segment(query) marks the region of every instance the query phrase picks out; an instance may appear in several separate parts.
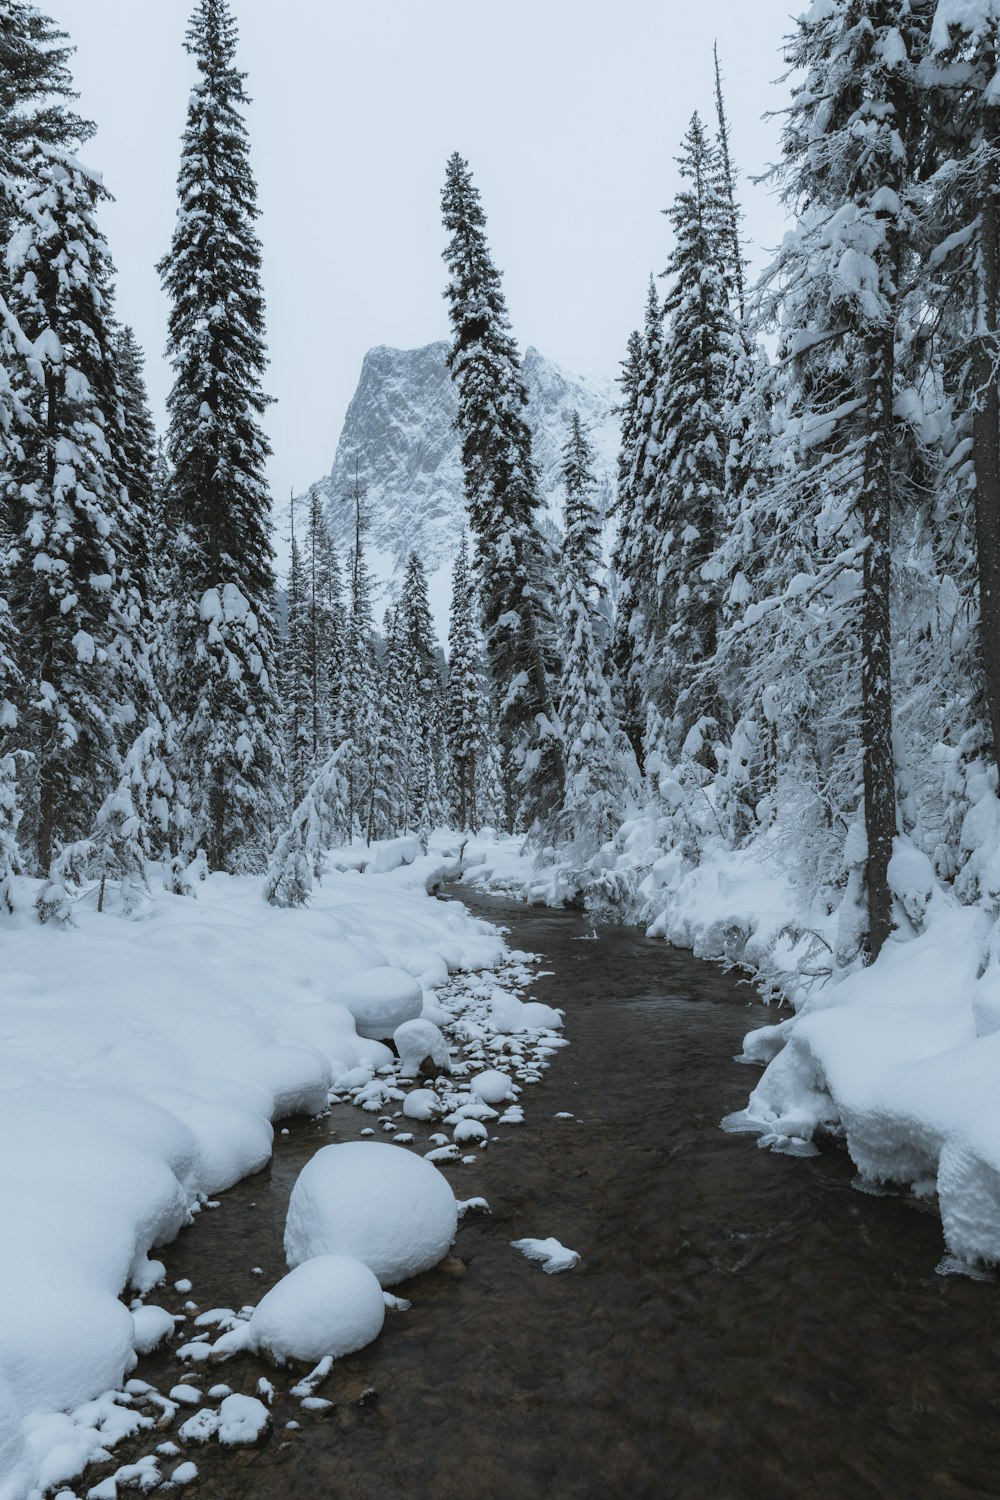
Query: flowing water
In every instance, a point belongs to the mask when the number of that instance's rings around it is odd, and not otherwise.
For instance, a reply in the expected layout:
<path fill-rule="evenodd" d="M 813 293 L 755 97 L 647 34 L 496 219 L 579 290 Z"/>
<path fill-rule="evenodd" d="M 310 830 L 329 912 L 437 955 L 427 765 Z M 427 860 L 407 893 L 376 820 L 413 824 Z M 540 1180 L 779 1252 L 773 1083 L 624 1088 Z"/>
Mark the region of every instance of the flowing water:
<path fill-rule="evenodd" d="M 357 1500 L 573 1497 L 670 1497 L 679 1500 L 943 1500 L 1000 1495 L 1000 1329 L 997 1286 L 934 1274 L 943 1251 L 939 1222 L 902 1201 L 853 1192 L 851 1162 L 836 1147 L 807 1162 L 758 1151 L 753 1138 L 723 1134 L 718 1120 L 744 1103 L 756 1075 L 731 1061 L 746 1030 L 779 1019 L 730 975 L 625 928 L 604 928 L 593 942 L 590 918 L 462 894 L 474 912 L 510 927 L 512 945 L 541 954 L 545 971 L 531 993 L 566 1010 L 569 1047 L 558 1054 L 541 1084 L 524 1090 L 525 1121 L 467 1166 L 445 1167 L 459 1197 L 486 1196 L 493 1215 L 465 1217 L 450 1261 L 403 1287 L 413 1310 L 389 1317 L 377 1343 L 337 1364 L 319 1393 L 335 1404 L 323 1413 L 306 1412 L 286 1394 L 290 1376 L 244 1358 L 193 1375 L 204 1390 L 216 1380 L 251 1393 L 263 1374 L 276 1385 L 273 1432 L 259 1449 L 192 1448 L 203 1494 L 214 1500 L 335 1497 Z M 321 1121 L 293 1124 L 267 1171 L 239 1185 L 164 1252 L 169 1280 L 190 1276 L 199 1308 L 253 1303 L 284 1271 L 281 1242 L 287 1196 L 304 1161 L 329 1139 L 354 1139 L 373 1118 L 342 1105 Z M 576 1271 L 551 1277 L 510 1248 L 511 1239 L 552 1235 L 583 1255 Z M 146 1359 L 135 1373 L 164 1391 L 187 1374 L 166 1353 Z M 171 1292 L 160 1299 L 177 1311 L 186 1299 Z"/>

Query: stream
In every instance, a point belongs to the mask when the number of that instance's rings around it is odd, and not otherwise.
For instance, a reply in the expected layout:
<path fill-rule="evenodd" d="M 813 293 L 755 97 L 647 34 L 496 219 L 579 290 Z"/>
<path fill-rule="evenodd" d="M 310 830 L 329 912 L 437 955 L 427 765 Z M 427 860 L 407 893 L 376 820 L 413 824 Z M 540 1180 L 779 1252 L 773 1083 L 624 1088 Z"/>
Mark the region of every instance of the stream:
<path fill-rule="evenodd" d="M 458 1198 L 486 1197 L 493 1214 L 465 1217 L 450 1260 L 397 1290 L 412 1300 L 411 1311 L 390 1315 L 377 1342 L 336 1365 L 318 1393 L 334 1404 L 323 1412 L 305 1411 L 288 1393 L 292 1374 L 243 1357 L 207 1371 L 180 1366 L 168 1349 L 142 1360 L 135 1374 L 165 1393 L 184 1378 L 252 1393 L 261 1375 L 276 1386 L 271 1436 L 257 1449 L 190 1448 L 200 1479 L 190 1493 L 216 1500 L 340 1497 L 350 1500 L 615 1497 L 675 1500 L 943 1500 L 1000 1495 L 1000 1332 L 996 1285 L 935 1274 L 943 1249 L 939 1220 L 900 1198 L 867 1196 L 852 1190 L 853 1167 L 836 1146 L 806 1162 L 758 1150 L 753 1138 L 722 1133 L 719 1119 L 744 1104 L 757 1074 L 731 1061 L 748 1029 L 780 1019 L 731 975 L 627 928 L 603 927 L 596 942 L 586 914 L 534 909 L 463 891 L 460 897 L 476 914 L 510 928 L 510 945 L 540 954 L 542 970 L 531 995 L 565 1009 L 568 1046 L 521 1099 L 526 1118 L 470 1164 L 444 1167 Z M 236 1187 L 161 1253 L 170 1282 L 189 1277 L 194 1290 L 153 1294 L 172 1311 L 254 1303 L 284 1272 L 282 1234 L 288 1195 L 303 1163 L 327 1141 L 354 1139 L 375 1119 L 343 1104 L 321 1120 L 291 1122 L 268 1169 Z M 557 1238 L 583 1256 L 575 1271 L 550 1277 L 509 1247 L 524 1236 Z M 89 1484 L 152 1445 L 124 1445 Z"/>

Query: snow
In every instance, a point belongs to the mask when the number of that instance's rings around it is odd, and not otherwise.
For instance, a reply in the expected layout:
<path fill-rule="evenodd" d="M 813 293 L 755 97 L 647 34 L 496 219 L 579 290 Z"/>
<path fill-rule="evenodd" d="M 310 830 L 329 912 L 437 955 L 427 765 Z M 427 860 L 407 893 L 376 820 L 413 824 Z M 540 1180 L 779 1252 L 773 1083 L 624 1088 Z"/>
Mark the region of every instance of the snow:
<path fill-rule="evenodd" d="M 386 1035 L 419 1013 L 425 997 L 450 976 L 498 964 L 505 953 L 501 937 L 458 905 L 428 900 L 423 884 L 438 862 L 421 857 L 414 866 L 385 875 L 329 872 L 309 909 L 280 910 L 265 903 L 260 880 L 212 875 L 197 884 L 197 900 L 158 893 L 135 920 L 96 911 L 96 891 L 85 889 L 74 905 L 75 930 L 62 931 L 19 915 L 4 927 L 4 973 L 0 1005 L 0 1132 L 19 1146 L 0 1160 L 0 1200 L 20 1207 L 0 1220 L 0 1498 L 22 1500 L 35 1485 L 71 1480 L 109 1439 L 99 1426 L 139 1420 L 114 1401 L 137 1356 L 171 1333 L 173 1318 L 156 1306 L 128 1308 L 119 1298 L 128 1287 L 143 1295 L 164 1279 L 154 1248 L 172 1239 L 215 1194 L 268 1162 L 275 1119 L 325 1109 L 331 1086 L 353 1070 L 360 1088 L 393 1059 L 387 1046 L 360 1034 L 344 995 L 394 1011 Z M 419 1173 L 435 1171 L 401 1147 L 365 1147 L 390 1151 Z M 454 1234 L 454 1197 L 440 1178 L 452 1218 L 445 1242 Z"/>
<path fill-rule="evenodd" d="M 368 1266 L 383 1286 L 389 1286 L 432 1268 L 447 1254 L 456 1234 L 457 1210 L 454 1195 L 445 1177 L 429 1162 L 394 1144 L 363 1141 L 328 1146 L 317 1152 L 301 1171 L 291 1194 L 285 1231 L 285 1255 L 292 1268 L 317 1255 L 348 1255 Z"/>
<path fill-rule="evenodd" d="M 266 1406 L 257 1398 L 240 1394 L 233 1394 L 225 1397 L 220 1406 L 218 1436 L 221 1443 L 227 1445 L 253 1444 L 260 1438 L 270 1425 L 270 1416 Z"/>
<path fill-rule="evenodd" d="M 371 1270 L 359 1261 L 342 1255 L 322 1255 L 303 1261 L 266 1294 L 253 1313 L 249 1326 L 251 1346 L 269 1355 L 279 1365 L 290 1359 L 308 1361 L 313 1364 L 329 1354 L 339 1358 L 369 1344 L 380 1334 L 386 1312 L 381 1287 Z"/>
<path fill-rule="evenodd" d="M 147 1354 L 159 1346 L 163 1340 L 173 1333 L 175 1322 L 173 1315 L 157 1305 L 144 1305 L 132 1309 L 133 1327 L 133 1347 L 137 1354 Z"/>
<path fill-rule="evenodd" d="M 338 982 L 334 992 L 335 998 L 351 1012 L 360 1036 L 376 1040 L 391 1038 L 399 1026 L 418 1017 L 422 1008 L 423 995 L 420 983 L 410 974 L 392 967 L 380 967 Z"/>
<path fill-rule="evenodd" d="M 498 1104 L 514 1097 L 516 1091 L 509 1075 L 498 1069 L 488 1069 L 474 1076 L 470 1081 L 470 1089 L 486 1104 L 491 1105 Z"/>
<path fill-rule="evenodd" d="M 415 1077 L 423 1061 L 428 1058 L 439 1068 L 447 1070 L 450 1064 L 450 1051 L 447 1041 L 437 1025 L 427 1019 L 413 1019 L 405 1022 L 394 1031 L 394 1039 L 402 1064 L 401 1077 Z"/>
<path fill-rule="evenodd" d="M 572 1269 L 579 1263 L 581 1257 L 578 1252 L 569 1249 L 561 1244 L 559 1240 L 553 1237 L 545 1239 L 525 1238 L 510 1242 L 512 1247 L 520 1251 L 527 1259 L 540 1262 L 546 1274 L 554 1274 Z"/>
<path fill-rule="evenodd" d="M 436 1093 L 429 1089 L 417 1089 L 409 1092 L 403 1104 L 403 1113 L 406 1118 L 424 1121 L 428 1120 L 441 1111 L 440 1101 Z"/>

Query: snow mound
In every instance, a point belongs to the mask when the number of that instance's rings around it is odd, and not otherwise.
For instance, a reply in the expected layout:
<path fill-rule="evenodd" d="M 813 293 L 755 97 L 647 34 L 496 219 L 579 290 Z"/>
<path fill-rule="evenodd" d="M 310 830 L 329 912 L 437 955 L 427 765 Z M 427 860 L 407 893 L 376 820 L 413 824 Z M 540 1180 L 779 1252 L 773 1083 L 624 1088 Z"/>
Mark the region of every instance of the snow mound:
<path fill-rule="evenodd" d="M 470 1081 L 469 1087 L 486 1105 L 498 1104 L 514 1098 L 516 1094 L 515 1086 L 507 1074 L 497 1069 L 488 1069 L 474 1076 Z"/>
<path fill-rule="evenodd" d="M 396 1145 L 363 1141 L 328 1146 L 317 1152 L 300 1173 L 290 1198 L 284 1240 L 287 1262 L 293 1268 L 314 1257 L 324 1255 L 350 1256 L 366 1264 L 384 1287 L 431 1269 L 448 1253 L 457 1229 L 457 1204 L 449 1184 L 432 1164 Z"/>
<path fill-rule="evenodd" d="M 429 1089 L 415 1089 L 408 1093 L 403 1104 L 403 1114 L 406 1118 L 423 1121 L 429 1120 L 441 1112 L 441 1103 L 436 1093 Z"/>
<path fill-rule="evenodd" d="M 365 1264 L 344 1255 L 320 1255 L 300 1263 L 267 1293 L 250 1317 L 250 1346 L 267 1354 L 279 1365 L 290 1359 L 315 1363 L 329 1354 L 338 1358 L 370 1344 L 381 1332 L 385 1314 L 383 1294 L 377 1278 Z"/>
<path fill-rule="evenodd" d="M 401 1077 L 416 1077 L 424 1060 L 429 1058 L 438 1068 L 447 1069 L 450 1064 L 450 1050 L 447 1042 L 439 1027 L 429 1020 L 420 1018 L 405 1022 L 395 1030 L 394 1039 L 402 1063 Z"/>
<path fill-rule="evenodd" d="M 147 1354 L 157 1347 L 166 1338 L 172 1334 L 175 1325 L 173 1316 L 161 1307 L 152 1305 L 135 1308 L 132 1313 L 134 1330 L 133 1337 L 133 1347 L 138 1354 Z"/>
<path fill-rule="evenodd" d="M 220 1406 L 218 1436 L 221 1443 L 227 1445 L 242 1445 L 255 1443 L 266 1431 L 270 1423 L 270 1415 L 265 1405 L 257 1398 L 240 1394 L 233 1394 L 225 1397 Z"/>
<path fill-rule="evenodd" d="M 413 835 L 379 841 L 373 845 L 372 859 L 366 866 L 366 873 L 388 873 L 402 866 L 409 866 L 421 857 L 422 851 L 419 838 Z"/>
<path fill-rule="evenodd" d="M 424 995 L 419 983 L 411 974 L 390 966 L 382 966 L 347 978 L 338 984 L 334 998 L 352 1013 L 359 1036 L 377 1041 L 393 1037 L 395 1030 L 404 1023 L 420 1016 Z"/>
<path fill-rule="evenodd" d="M 512 1247 L 520 1251 L 527 1259 L 542 1262 L 543 1270 L 548 1274 L 554 1274 L 572 1269 L 580 1262 L 580 1254 L 564 1246 L 554 1236 L 544 1239 L 526 1238 L 510 1242 Z"/>

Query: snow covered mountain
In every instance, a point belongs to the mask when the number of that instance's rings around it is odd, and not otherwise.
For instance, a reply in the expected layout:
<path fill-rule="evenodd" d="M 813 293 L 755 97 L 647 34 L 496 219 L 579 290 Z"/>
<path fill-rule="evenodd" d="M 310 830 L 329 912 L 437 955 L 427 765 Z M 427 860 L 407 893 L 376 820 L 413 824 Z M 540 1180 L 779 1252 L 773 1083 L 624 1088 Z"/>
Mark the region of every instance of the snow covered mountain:
<path fill-rule="evenodd" d="M 418 551 L 428 571 L 432 607 L 441 639 L 445 639 L 451 567 L 466 518 L 459 440 L 454 424 L 458 402 L 445 362 L 449 346 L 444 340 L 411 351 L 378 346 L 365 355 L 358 385 L 347 412 L 330 474 L 312 486 L 326 496 L 334 534 L 344 557 L 353 540 L 355 463 L 365 495 L 368 558 L 386 596 L 390 596 L 412 550 Z M 618 394 L 615 382 L 606 376 L 573 376 L 531 347 L 522 361 L 528 408 L 547 519 L 557 534 L 563 502 L 560 463 L 573 409 L 578 409 L 591 434 L 603 507 L 611 503 L 620 430 L 613 409 Z"/>

